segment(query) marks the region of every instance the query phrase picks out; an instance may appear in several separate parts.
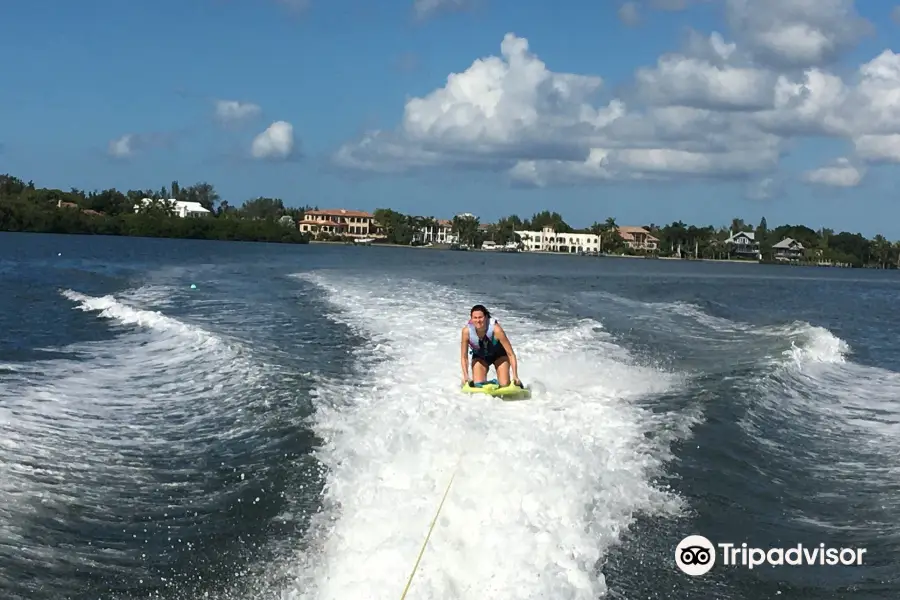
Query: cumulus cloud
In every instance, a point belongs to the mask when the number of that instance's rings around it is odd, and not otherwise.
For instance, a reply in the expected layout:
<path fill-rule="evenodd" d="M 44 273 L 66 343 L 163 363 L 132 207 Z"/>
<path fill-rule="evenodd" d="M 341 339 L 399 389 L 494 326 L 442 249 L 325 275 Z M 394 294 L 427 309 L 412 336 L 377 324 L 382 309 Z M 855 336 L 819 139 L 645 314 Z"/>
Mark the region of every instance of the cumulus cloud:
<path fill-rule="evenodd" d="M 866 171 L 863 168 L 855 166 L 846 158 L 841 158 L 835 161 L 833 165 L 822 167 L 805 172 L 803 177 L 807 182 L 833 187 L 856 187 L 861 183 Z"/>
<path fill-rule="evenodd" d="M 446 86 L 424 97 L 409 100 L 398 132 L 372 132 L 356 143 L 346 145 L 337 152 L 336 161 L 344 166 L 390 172 L 446 164 L 508 171 L 513 178 L 540 185 L 563 179 L 657 178 L 676 173 L 692 176 L 738 176 L 771 166 L 778 157 L 778 137 L 755 129 L 749 121 L 730 119 L 728 115 L 693 106 L 659 106 L 646 113 L 629 112 L 621 99 L 597 107 L 590 103 L 602 86 L 601 77 L 551 72 L 529 49 L 527 41 L 508 33 L 501 46 L 501 56 L 476 60 L 466 72 L 450 75 Z M 715 104 L 717 90 L 711 85 L 709 103 L 701 100 L 695 104 Z"/>
<path fill-rule="evenodd" d="M 397 129 L 371 131 L 337 149 L 332 159 L 342 167 L 385 173 L 444 168 L 473 169 L 504 173 L 515 185 L 565 185 L 610 180 L 743 179 L 749 197 L 771 195 L 780 159 L 793 140 L 806 136 L 829 136 L 855 146 L 858 161 L 900 161 L 900 56 L 887 49 L 859 67 L 854 76 L 844 79 L 828 70 L 828 63 L 855 43 L 867 28 L 848 0 L 759 0 L 765 7 L 750 12 L 747 0 L 725 0 L 734 39 L 717 32 L 707 35 L 692 32 L 679 51 L 661 56 L 655 65 L 636 70 L 631 97 L 598 100 L 605 91 L 601 75 L 555 72 L 531 50 L 529 41 L 510 32 L 502 39 L 499 56 L 479 57 L 464 71 L 450 74 L 443 86 L 423 96 L 408 99 Z M 803 179 L 815 184 L 828 177 L 818 170 Z"/>
<path fill-rule="evenodd" d="M 727 43 L 717 32 L 707 40 L 698 40 L 692 35 L 687 53 L 666 55 L 660 58 L 655 68 L 639 69 L 635 76 L 638 92 L 643 100 L 652 105 L 677 105 L 709 110 L 753 110 L 773 107 L 775 75 L 767 70 L 743 64 L 735 56 L 736 45 Z"/>
<path fill-rule="evenodd" d="M 218 120 L 226 123 L 242 121 L 257 117 L 261 114 L 261 107 L 256 104 L 231 100 L 217 100 L 215 103 L 215 115 Z"/>
<path fill-rule="evenodd" d="M 900 164 L 900 134 L 890 134 L 888 135 L 863 135 L 859 136 L 854 139 L 854 145 L 857 156 L 863 160 L 872 163 L 891 163 Z"/>
<path fill-rule="evenodd" d="M 776 67 L 800 68 L 823 65 L 832 62 L 843 52 L 851 48 L 870 31 L 870 25 L 856 13 L 853 0 L 726 0 L 726 13 L 729 24 L 734 34 L 761 63 Z"/>
<path fill-rule="evenodd" d="M 254 158 L 264 160 L 283 160 L 288 158 L 292 155 L 294 148 L 293 126 L 285 121 L 275 121 L 268 128 L 254 138 L 251 145 L 251 154 Z"/>

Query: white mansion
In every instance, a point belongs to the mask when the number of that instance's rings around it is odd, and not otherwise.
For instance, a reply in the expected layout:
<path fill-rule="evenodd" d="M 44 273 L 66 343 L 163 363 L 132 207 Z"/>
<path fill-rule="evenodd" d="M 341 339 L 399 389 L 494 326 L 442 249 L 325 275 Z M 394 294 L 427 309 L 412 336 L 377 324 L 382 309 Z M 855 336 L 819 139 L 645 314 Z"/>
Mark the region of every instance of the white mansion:
<path fill-rule="evenodd" d="M 576 253 L 580 252 L 591 253 L 601 251 L 601 235 L 586 233 L 561 233 L 548 226 L 543 228 L 539 231 L 519 230 L 514 231 L 520 238 L 525 251 Z M 654 251 L 658 249 L 659 240 L 643 227 L 620 226 L 617 231 L 627 246 L 635 250 Z"/>

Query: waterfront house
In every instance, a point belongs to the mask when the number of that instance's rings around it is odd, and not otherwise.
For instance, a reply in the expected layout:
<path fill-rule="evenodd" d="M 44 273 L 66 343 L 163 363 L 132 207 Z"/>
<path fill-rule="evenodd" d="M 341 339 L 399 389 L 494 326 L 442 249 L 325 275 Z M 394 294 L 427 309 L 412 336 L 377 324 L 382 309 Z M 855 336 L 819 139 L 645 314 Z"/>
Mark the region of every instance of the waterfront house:
<path fill-rule="evenodd" d="M 627 226 L 619 226 L 618 233 L 623 240 L 625 245 L 634 250 L 650 252 L 654 252 L 658 250 L 659 239 L 655 237 L 643 227 Z"/>
<path fill-rule="evenodd" d="M 344 209 L 307 210 L 302 220 L 297 223 L 299 231 L 315 235 L 319 234 L 348 236 L 354 238 L 372 238 L 383 237 L 381 230 L 375 223 L 373 214 L 363 211 Z"/>
<path fill-rule="evenodd" d="M 729 248 L 732 255 L 743 258 L 748 258 L 761 259 L 759 243 L 755 238 L 755 233 L 752 231 L 741 231 L 732 234 L 723 242 Z"/>
<path fill-rule="evenodd" d="M 457 236 L 452 231 L 452 221 L 445 219 L 437 219 L 434 226 L 423 226 L 418 233 L 417 238 L 424 244 L 452 244 L 458 242 Z"/>
<path fill-rule="evenodd" d="M 172 209 L 176 215 L 182 218 L 202 216 L 212 214 L 209 210 L 203 207 L 200 203 L 191 201 L 182 201 L 174 199 L 164 199 L 142 198 L 140 203 L 136 204 L 134 208 L 135 212 L 139 212 L 143 208 L 151 204 L 158 203 L 162 205 L 168 204 Z"/>
<path fill-rule="evenodd" d="M 788 237 L 775 244 L 772 246 L 774 259 L 780 261 L 797 261 L 804 257 L 805 248 L 800 242 L 792 238 Z"/>
<path fill-rule="evenodd" d="M 600 251 L 600 235 L 584 233 L 566 233 L 556 232 L 553 227 L 547 226 L 538 231 L 518 230 L 514 231 L 520 238 L 525 251 L 576 253 L 596 253 Z"/>
<path fill-rule="evenodd" d="M 74 209 L 78 210 L 82 213 L 87 215 L 98 216 L 105 216 L 104 212 L 91 209 L 84 209 L 80 207 L 77 203 L 70 202 L 66 202 L 58 198 L 57 207 L 60 208 Z"/>

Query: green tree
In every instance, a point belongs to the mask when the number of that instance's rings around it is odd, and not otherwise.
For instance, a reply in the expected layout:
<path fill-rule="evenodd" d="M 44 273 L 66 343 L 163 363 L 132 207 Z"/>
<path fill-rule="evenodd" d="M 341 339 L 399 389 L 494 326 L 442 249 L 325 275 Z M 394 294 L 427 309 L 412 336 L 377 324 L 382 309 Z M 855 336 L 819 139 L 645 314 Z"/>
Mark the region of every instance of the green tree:
<path fill-rule="evenodd" d="M 479 236 L 479 226 L 480 222 L 477 217 L 463 216 L 456 215 L 452 220 L 451 232 L 456 236 L 460 244 L 472 246 L 480 246 L 481 240 Z"/>
<path fill-rule="evenodd" d="M 407 215 L 391 209 L 379 208 L 374 213 L 374 219 L 378 227 L 382 229 L 388 243 L 408 245 L 413 241 L 415 231 Z"/>
<path fill-rule="evenodd" d="M 539 231 L 546 227 L 552 227 L 558 233 L 568 233 L 573 232 L 572 227 L 567 224 L 559 213 L 545 210 L 539 213 L 535 213 L 530 219 L 525 221 L 522 225 L 523 229 Z"/>
<path fill-rule="evenodd" d="M 66 192 L 56 189 L 37 188 L 31 181 L 27 184 L 12 175 L 1 175 L 0 180 L 0 231 L 85 234 L 276 242 L 289 243 L 308 243 L 310 238 L 293 227 L 287 227 L 273 218 L 250 219 L 234 218 L 218 218 L 214 215 L 183 218 L 175 215 L 169 190 L 164 187 L 159 192 L 132 190 L 124 193 L 112 188 L 97 192 L 86 192 L 76 189 Z M 201 187 L 207 202 L 215 202 L 212 187 Z M 171 190 L 180 195 L 193 193 L 172 182 Z M 142 198 L 150 198 L 151 202 L 142 203 Z"/>

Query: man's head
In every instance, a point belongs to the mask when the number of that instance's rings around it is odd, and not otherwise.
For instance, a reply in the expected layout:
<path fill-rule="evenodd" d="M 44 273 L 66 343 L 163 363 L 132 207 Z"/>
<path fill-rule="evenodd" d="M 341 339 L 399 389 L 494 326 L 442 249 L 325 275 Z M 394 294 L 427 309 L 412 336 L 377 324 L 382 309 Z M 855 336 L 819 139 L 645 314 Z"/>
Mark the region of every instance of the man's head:
<path fill-rule="evenodd" d="M 487 308 L 480 304 L 472 307 L 470 311 L 470 318 L 472 323 L 478 328 L 484 327 L 490 317 L 490 314 Z"/>

